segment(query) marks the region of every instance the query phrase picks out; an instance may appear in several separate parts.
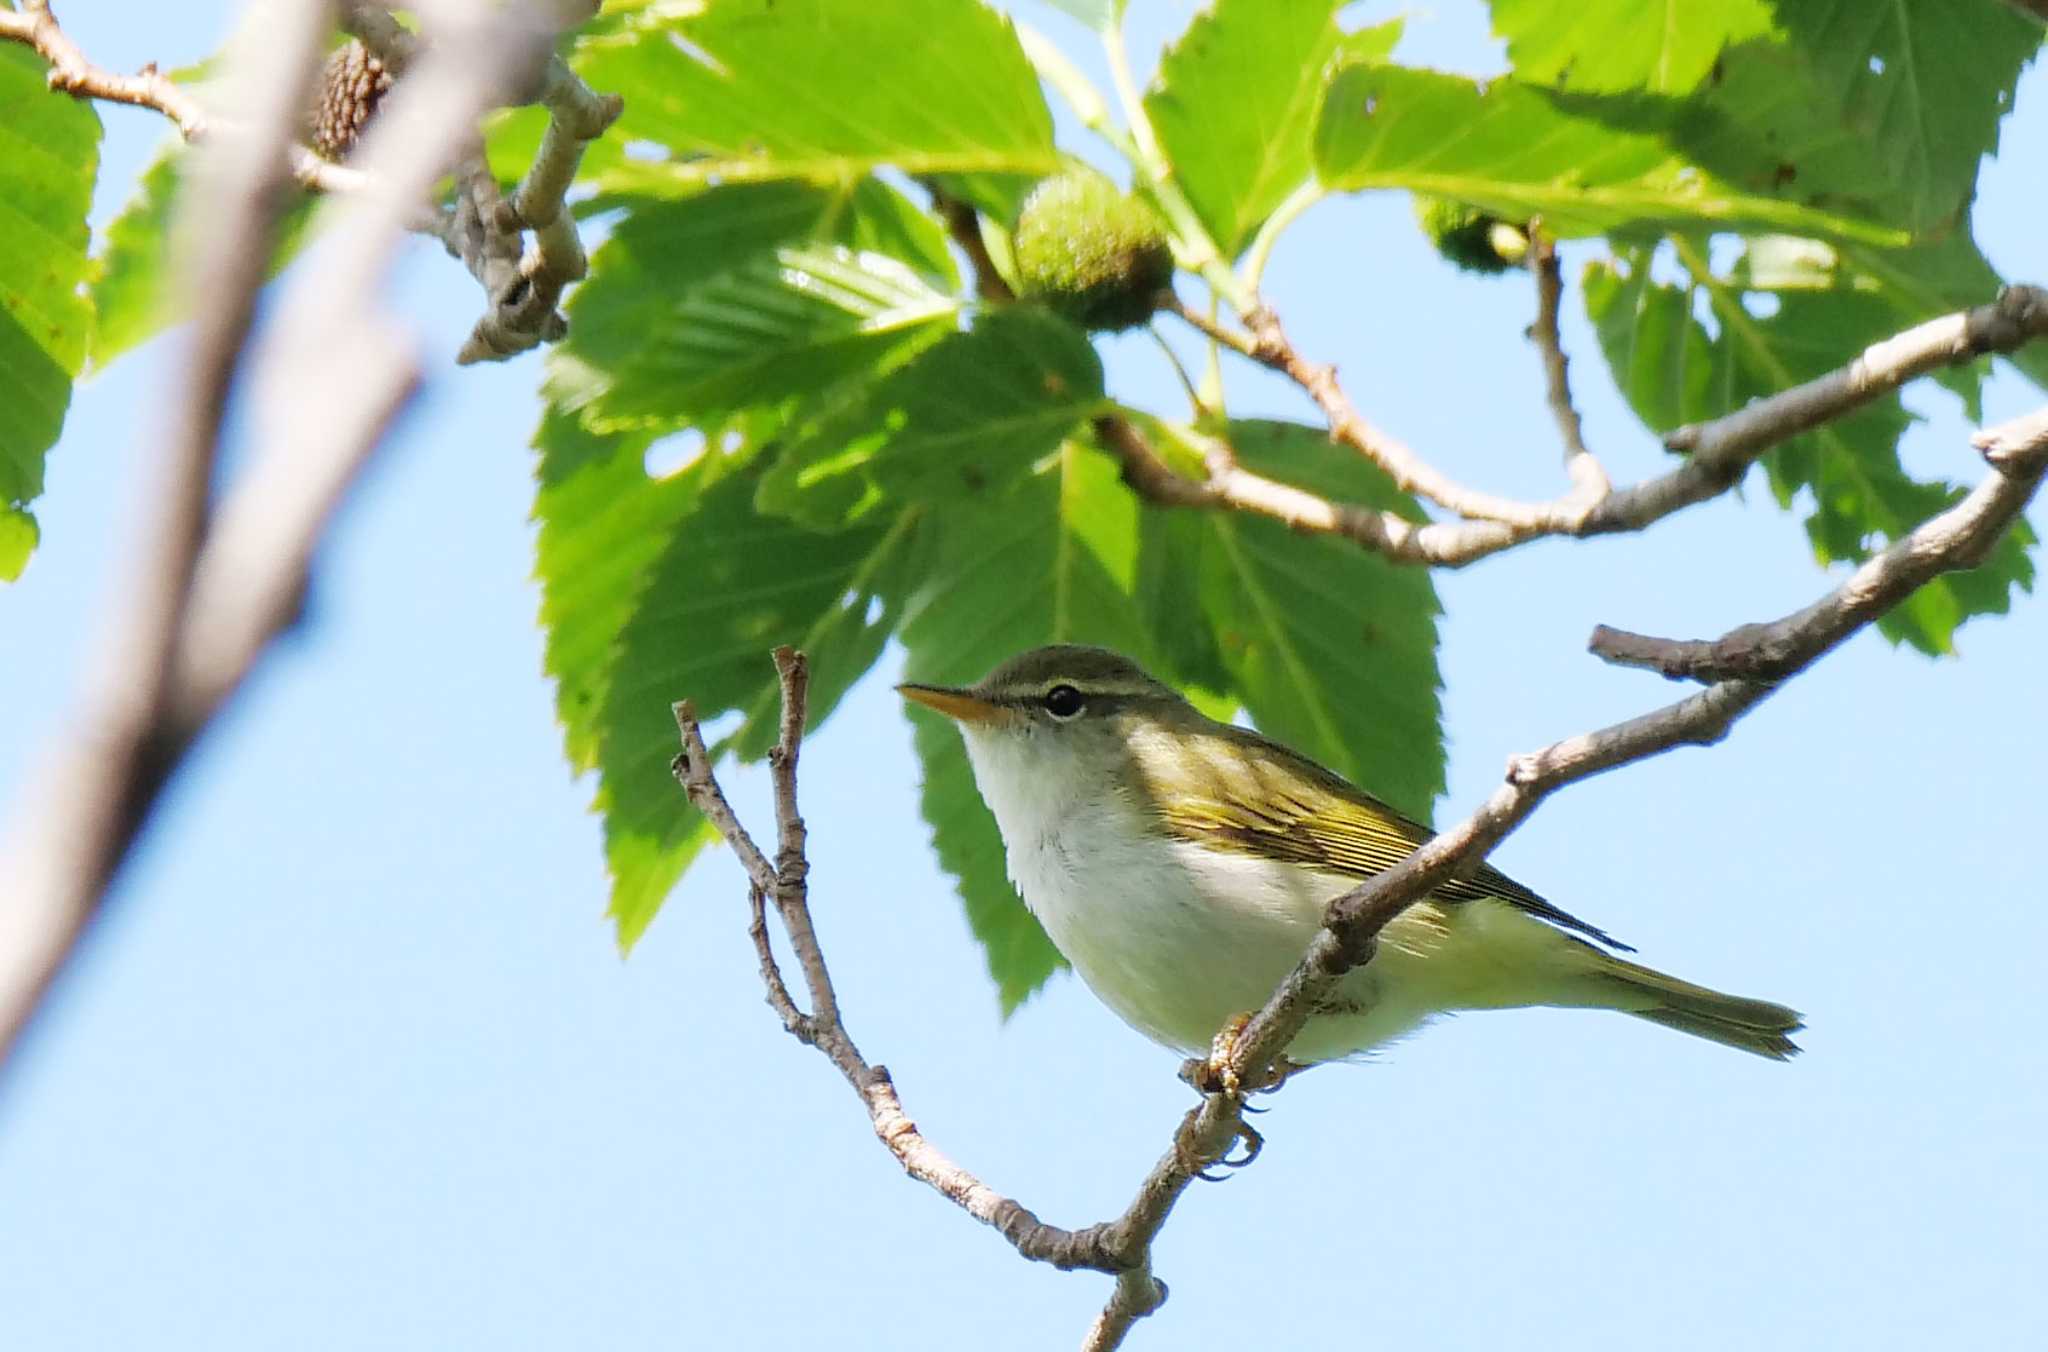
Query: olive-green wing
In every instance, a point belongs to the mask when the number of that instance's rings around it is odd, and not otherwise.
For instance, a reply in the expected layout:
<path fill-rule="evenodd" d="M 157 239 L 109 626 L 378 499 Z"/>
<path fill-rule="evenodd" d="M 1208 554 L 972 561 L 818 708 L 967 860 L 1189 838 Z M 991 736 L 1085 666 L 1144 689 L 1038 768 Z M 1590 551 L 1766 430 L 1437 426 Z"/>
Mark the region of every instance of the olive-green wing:
<path fill-rule="evenodd" d="M 1282 746 L 1247 730 L 1219 725 L 1216 731 L 1198 739 L 1208 744 L 1201 758 L 1206 773 L 1177 776 L 1171 791 L 1153 781 L 1152 803 L 1169 833 L 1210 848 L 1246 852 L 1299 863 L 1330 873 L 1364 879 L 1394 866 L 1435 833 L 1348 782 Z M 1449 902 L 1499 899 L 1546 921 L 1622 951 L 1635 950 L 1558 907 L 1489 865 L 1475 875 L 1443 885 L 1433 895 Z"/>

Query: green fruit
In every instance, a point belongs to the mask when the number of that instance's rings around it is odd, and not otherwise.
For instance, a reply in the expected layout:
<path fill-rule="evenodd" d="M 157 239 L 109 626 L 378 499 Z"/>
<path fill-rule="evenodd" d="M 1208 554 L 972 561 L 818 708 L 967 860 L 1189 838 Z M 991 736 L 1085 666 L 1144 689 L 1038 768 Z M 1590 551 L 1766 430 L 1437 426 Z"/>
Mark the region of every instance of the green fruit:
<path fill-rule="evenodd" d="M 1160 221 L 1150 206 L 1121 192 L 1109 179 L 1091 169 L 1075 168 L 1044 178 L 1023 203 L 1012 243 L 1022 293 L 1090 330 L 1117 330 L 1143 323 L 1156 310 L 1159 294 L 1169 286 L 1173 271 L 1172 253 Z"/>
<path fill-rule="evenodd" d="M 1465 270 L 1480 273 L 1496 274 L 1520 267 L 1526 257 L 1528 241 L 1523 229 L 1474 207 L 1446 199 L 1416 193 L 1414 205 L 1418 222 L 1441 256 Z"/>

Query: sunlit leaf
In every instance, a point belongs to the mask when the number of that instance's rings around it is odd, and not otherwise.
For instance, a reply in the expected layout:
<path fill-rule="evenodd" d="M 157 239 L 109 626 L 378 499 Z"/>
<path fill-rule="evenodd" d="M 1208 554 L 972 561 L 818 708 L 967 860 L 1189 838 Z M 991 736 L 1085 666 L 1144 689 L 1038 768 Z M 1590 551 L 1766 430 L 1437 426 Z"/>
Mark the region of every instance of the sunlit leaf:
<path fill-rule="evenodd" d="M 100 122 L 89 104 L 49 90 L 44 62 L 25 46 L 0 43 L 0 237 L 6 240 L 6 266 L 0 270 L 0 513 L 12 516 L 0 561 L 15 560 L 0 575 L 15 577 L 34 542 L 32 520 L 21 510 L 42 492 L 45 456 L 62 429 L 73 381 L 82 366 L 92 327 L 92 308 L 80 289 L 88 271 L 88 212 L 98 163 Z"/>
<path fill-rule="evenodd" d="M 1379 59 L 1391 52 L 1402 30 L 1398 20 L 1358 34 L 1342 34 L 1334 18 L 1340 0 L 1219 0 L 1196 18 L 1162 59 L 1158 79 L 1145 101 L 1148 116 L 1190 202 L 1227 256 L 1240 252 L 1269 214 L 1295 189 L 1312 178 L 1311 137 L 1333 61 Z"/>
<path fill-rule="evenodd" d="M 1515 74 L 1523 80 L 1584 92 L 1646 91 L 1673 95 L 1689 92 L 1705 80 L 1726 45 L 1772 32 L 1772 7 L 1764 0 L 1643 0 L 1492 0 L 1493 30 L 1506 39 Z"/>
<path fill-rule="evenodd" d="M 1076 327 L 1030 307 L 985 312 L 972 330 L 947 337 L 801 432 L 763 482 L 761 507 L 821 525 L 837 524 L 905 499 L 964 501 L 996 496 L 1102 403 L 1102 371 L 1094 349 Z"/>
<path fill-rule="evenodd" d="M 1809 198 L 1796 182 L 1774 183 L 1768 173 L 1746 185 L 1717 176 L 1673 149 L 1668 138 L 1684 103 L 1645 96 L 1614 98 L 1564 95 L 1504 78 L 1486 85 L 1434 72 L 1371 64 L 1346 67 L 1333 82 L 1317 127 L 1315 149 L 1318 174 L 1339 189 L 1399 188 L 1459 200 L 1517 222 L 1539 215 L 1555 235 L 1585 235 L 1655 224 L 1792 230 L 1895 244 L 1907 242 L 1902 232 Z"/>
<path fill-rule="evenodd" d="M 595 167 L 589 181 L 607 192 L 685 193 L 713 183 L 786 178 L 848 183 L 886 165 L 911 173 L 1042 175 L 1057 167 L 1049 111 L 1006 18 L 972 0 L 910 0 L 906 3 L 855 4 L 840 0 L 720 0 L 714 5 L 652 5 L 578 44 L 574 63 L 593 87 L 624 95 L 626 112 L 611 134 L 648 151 Z"/>

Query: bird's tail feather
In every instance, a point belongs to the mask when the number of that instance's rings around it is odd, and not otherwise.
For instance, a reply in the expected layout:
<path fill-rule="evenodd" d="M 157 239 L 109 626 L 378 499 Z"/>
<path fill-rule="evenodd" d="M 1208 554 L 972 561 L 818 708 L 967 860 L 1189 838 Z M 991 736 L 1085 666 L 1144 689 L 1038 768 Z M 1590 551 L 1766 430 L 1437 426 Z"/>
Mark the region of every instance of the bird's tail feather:
<path fill-rule="evenodd" d="M 1602 977 L 1622 987 L 1625 993 L 1613 1006 L 1645 1020 L 1772 1059 L 1786 1060 L 1800 1052 L 1790 1035 L 1804 1026 L 1800 1013 L 1772 1002 L 1729 995 L 1674 978 L 1659 971 L 1604 954 Z"/>

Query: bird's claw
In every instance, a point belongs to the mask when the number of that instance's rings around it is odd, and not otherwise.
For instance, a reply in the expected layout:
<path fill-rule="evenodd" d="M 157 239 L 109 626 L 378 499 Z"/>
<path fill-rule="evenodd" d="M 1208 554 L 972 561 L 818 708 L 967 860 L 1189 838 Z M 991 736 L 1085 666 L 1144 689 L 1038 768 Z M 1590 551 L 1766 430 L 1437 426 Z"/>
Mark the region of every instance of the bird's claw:
<path fill-rule="evenodd" d="M 1262 1134 L 1247 1123 L 1240 1122 L 1237 1136 L 1233 1139 L 1233 1146 L 1243 1143 L 1242 1157 L 1233 1158 L 1227 1153 L 1208 1167 L 1196 1171 L 1194 1175 L 1204 1181 L 1215 1182 L 1226 1182 L 1238 1171 L 1252 1164 L 1262 1152 L 1265 1143 Z M 1230 1172 L 1215 1172 L 1220 1169 Z"/>

